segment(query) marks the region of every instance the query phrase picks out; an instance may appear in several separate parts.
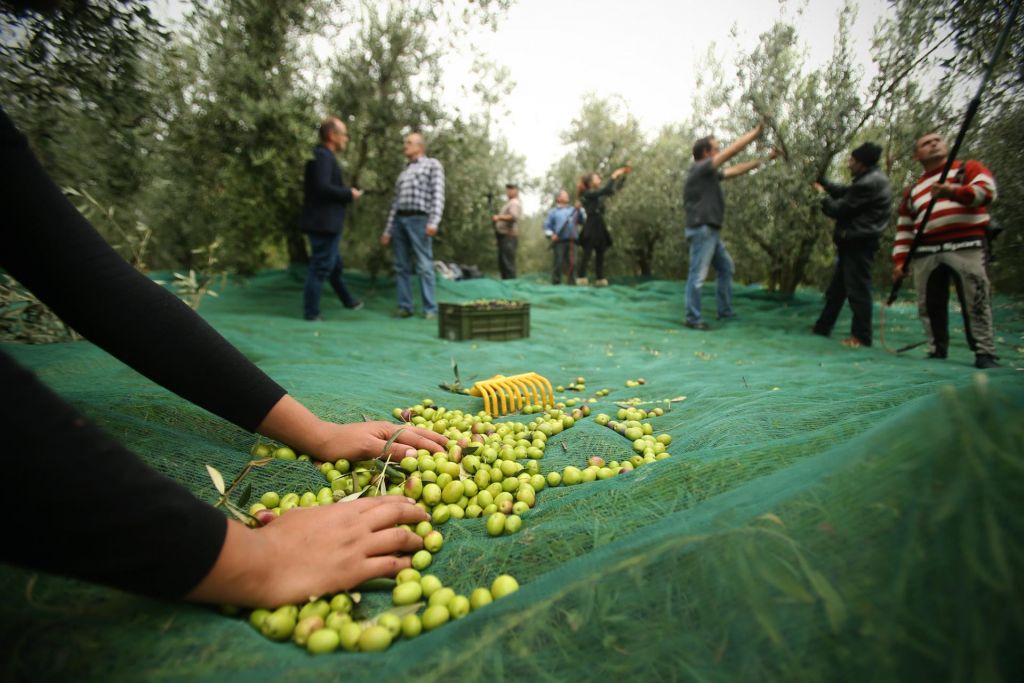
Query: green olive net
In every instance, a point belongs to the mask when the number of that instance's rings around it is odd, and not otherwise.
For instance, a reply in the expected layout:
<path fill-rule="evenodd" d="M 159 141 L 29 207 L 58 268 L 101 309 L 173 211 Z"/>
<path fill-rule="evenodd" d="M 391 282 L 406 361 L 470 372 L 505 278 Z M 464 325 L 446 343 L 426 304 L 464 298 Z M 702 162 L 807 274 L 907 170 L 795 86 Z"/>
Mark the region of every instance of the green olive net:
<path fill-rule="evenodd" d="M 589 417 L 548 440 L 540 471 L 585 466 L 589 456 L 621 461 L 633 454 L 629 440 L 594 421 L 630 399 L 669 410 L 649 422 L 672 438 L 670 457 L 604 481 L 542 489 L 517 534 L 491 538 L 482 519 L 451 520 L 442 527 L 446 542 L 429 569 L 460 593 L 510 572 L 522 585 L 518 592 L 413 640 L 397 639 L 387 652 L 312 656 L 293 644 L 269 642 L 245 621 L 208 607 L 161 603 L 70 580 L 0 566 L 0 678 L 21 680 L 386 681 L 619 681 L 1024 680 L 1024 514 L 1024 305 L 999 297 L 995 306 L 997 341 L 1005 369 L 976 374 L 957 314 L 951 314 L 953 347 L 948 361 L 925 361 L 921 348 L 896 356 L 879 348 L 850 350 L 837 343 L 850 319 L 844 313 L 833 341 L 809 334 L 821 295 L 805 291 L 786 301 L 754 287 L 737 287 L 734 305 L 740 317 L 705 333 L 683 329 L 683 283 L 656 281 L 621 283 L 602 289 L 549 286 L 540 275 L 512 281 L 439 282 L 440 300 L 521 299 L 531 303 L 531 338 L 504 342 L 442 340 L 435 320 L 393 320 L 394 286 L 350 277 L 367 308 L 354 314 L 339 307 L 325 288 L 322 324 L 301 321 L 301 284 L 284 273 L 267 273 L 204 301 L 201 314 L 318 415 L 336 420 L 391 419 L 391 411 L 429 398 L 450 409 L 476 412 L 482 401 L 437 388 L 453 381 L 452 358 L 465 384 L 497 374 L 538 372 L 560 386 L 585 376 L 586 392 L 558 392 L 562 398 L 590 398 L 604 388 Z M 4 348 L 157 468 L 211 503 L 217 496 L 204 467 L 212 464 L 229 479 L 242 470 L 257 439 L 165 392 L 85 342 Z M 326 480 L 312 464 L 275 460 L 247 477 L 255 493 L 317 490 Z M 920 327 L 909 295 L 886 313 L 886 340 L 891 347 L 920 341 Z M 13 524 L 35 504 L 60 504 L 60 487 L 74 486 L 73 475 L 55 470 L 53 479 L 15 501 Z M 371 612 L 391 605 L 388 592 L 365 596 Z M 256 559 L 282 563 L 316 562 L 311 557 Z"/>

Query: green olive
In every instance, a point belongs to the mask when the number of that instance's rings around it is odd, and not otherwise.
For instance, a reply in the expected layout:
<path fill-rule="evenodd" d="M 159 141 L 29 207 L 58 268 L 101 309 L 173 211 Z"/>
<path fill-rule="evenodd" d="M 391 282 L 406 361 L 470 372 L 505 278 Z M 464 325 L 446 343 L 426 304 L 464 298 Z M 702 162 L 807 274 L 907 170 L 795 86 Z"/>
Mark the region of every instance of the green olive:
<path fill-rule="evenodd" d="M 427 608 L 424 612 L 421 619 L 423 629 L 429 631 L 443 625 L 449 621 L 450 615 L 448 608 L 444 605 L 434 605 Z"/>
<path fill-rule="evenodd" d="M 307 650 L 312 654 L 324 654 L 332 652 L 336 650 L 340 643 L 340 637 L 338 632 L 329 628 L 322 628 L 310 634 L 307 640 L 306 645 Z"/>
<path fill-rule="evenodd" d="M 491 593 L 494 599 L 496 600 L 516 591 L 519 589 L 519 585 L 515 578 L 508 574 L 498 576 L 493 582 L 491 588 Z"/>
<path fill-rule="evenodd" d="M 432 554 L 426 550 L 419 550 L 413 556 L 411 561 L 413 569 L 422 570 L 430 566 L 432 559 Z"/>
<path fill-rule="evenodd" d="M 529 504 L 523 501 L 518 501 L 512 505 L 511 515 L 512 514 L 521 516 L 526 513 L 530 510 Z"/>
<path fill-rule="evenodd" d="M 472 504 L 466 507 L 465 513 L 465 517 L 471 519 L 480 517 L 482 513 L 482 508 L 476 504 Z"/>
<path fill-rule="evenodd" d="M 556 471 L 548 472 L 547 478 L 546 476 L 547 485 L 551 487 L 555 487 L 559 486 L 562 482 L 562 478 L 561 474 Z"/>
<path fill-rule="evenodd" d="M 514 515 L 507 516 L 504 523 L 504 529 L 506 533 L 512 534 L 518 532 L 522 525 L 522 520 L 518 515 L 512 514 Z"/>
<path fill-rule="evenodd" d="M 295 627 L 292 636 L 293 641 L 301 647 L 305 646 L 311 633 L 317 630 L 323 629 L 325 625 L 324 619 L 317 615 L 311 615 L 300 620 Z"/>
<path fill-rule="evenodd" d="M 395 577 L 396 583 L 400 585 L 407 582 L 419 582 L 421 576 L 420 572 L 413 568 L 409 567 L 401 570 Z"/>
<path fill-rule="evenodd" d="M 293 449 L 286 447 L 280 447 L 273 451 L 273 457 L 278 459 L 295 460 L 297 459 L 297 455 Z"/>
<path fill-rule="evenodd" d="M 422 593 L 423 597 L 429 599 L 432 595 L 443 587 L 441 580 L 437 576 L 428 574 L 421 577 L 420 582 L 422 589 Z"/>
<path fill-rule="evenodd" d="M 333 629 L 340 632 L 342 626 L 353 621 L 350 614 L 343 612 L 331 612 L 324 621 L 325 627 Z"/>
<path fill-rule="evenodd" d="M 317 503 L 317 497 L 313 492 L 307 491 L 300 496 L 299 505 L 301 507 L 314 507 Z"/>
<path fill-rule="evenodd" d="M 377 625 L 386 628 L 391 635 L 392 638 L 397 637 L 401 631 L 401 617 L 392 612 L 385 612 L 378 617 L 377 621 Z M 411 585 L 419 585 L 417 584 L 408 584 Z"/>
<path fill-rule="evenodd" d="M 263 635 L 272 640 L 281 641 L 287 640 L 291 636 L 296 624 L 296 616 L 290 612 L 282 612 L 278 610 L 267 616 L 263 622 L 261 628 Z"/>
<path fill-rule="evenodd" d="M 397 585 L 393 588 L 393 604 L 399 606 L 412 604 L 420 600 L 423 594 L 423 590 L 419 581 L 408 581 Z"/>
<path fill-rule="evenodd" d="M 266 508 L 272 508 L 277 507 L 281 504 L 281 499 L 278 493 L 273 491 L 270 491 L 265 493 L 261 496 L 260 501 Z"/>
<path fill-rule="evenodd" d="M 420 617 L 415 614 L 408 614 L 402 619 L 401 626 L 401 633 L 404 638 L 411 639 L 416 637 L 421 634 L 423 627 Z"/>
<path fill-rule="evenodd" d="M 502 535 L 505 531 L 506 514 L 499 512 L 495 512 L 488 517 L 486 521 L 486 526 L 487 532 L 490 536 L 494 537 Z"/>
<path fill-rule="evenodd" d="M 258 629 L 260 629 L 267 617 L 271 614 L 270 610 L 260 608 L 253 610 L 249 617 L 249 621 L 251 625 Z"/>
<path fill-rule="evenodd" d="M 455 593 L 453 589 L 449 587 L 442 587 L 431 595 L 428 600 L 428 605 L 432 607 L 433 606 L 440 605 L 447 606 L 454 597 Z"/>
<path fill-rule="evenodd" d="M 451 617 L 454 619 L 460 619 L 466 616 L 470 611 L 471 606 L 468 598 L 462 595 L 456 595 L 447 606 Z"/>
<path fill-rule="evenodd" d="M 431 516 L 431 522 L 435 525 L 441 525 L 447 522 L 451 517 L 451 510 L 448 505 L 439 505 L 433 509 Z"/>
<path fill-rule="evenodd" d="M 443 535 L 439 531 L 433 530 L 423 538 L 424 548 L 432 553 L 437 553 L 442 548 L 444 541 Z"/>
<path fill-rule="evenodd" d="M 423 488 L 421 499 L 428 505 L 432 507 L 440 503 L 442 496 L 442 489 L 437 483 L 428 483 Z"/>
<path fill-rule="evenodd" d="M 416 525 L 415 529 L 415 533 L 421 537 L 424 537 L 432 531 L 433 527 L 429 521 L 421 521 Z"/>
<path fill-rule="evenodd" d="M 474 589 L 470 596 L 470 606 L 474 611 L 492 602 L 493 598 L 490 591 L 487 588 L 479 587 Z"/>
<path fill-rule="evenodd" d="M 456 503 L 453 503 L 448 505 L 450 519 L 463 519 L 465 516 L 465 511 L 463 507 Z"/>
<path fill-rule="evenodd" d="M 316 600 L 308 603 L 301 608 L 298 614 L 298 619 L 302 620 L 310 616 L 318 616 L 324 619 L 331 610 L 329 603 L 324 600 Z"/>
<path fill-rule="evenodd" d="M 365 652 L 377 652 L 386 650 L 391 644 L 393 637 L 391 632 L 386 628 L 379 625 L 374 625 L 363 630 L 359 638 L 358 645 L 359 650 Z"/>
<path fill-rule="evenodd" d="M 345 593 L 339 593 L 332 598 L 329 604 L 330 610 L 339 612 L 350 613 L 353 607 L 353 602 L 350 596 Z"/>
<path fill-rule="evenodd" d="M 347 651 L 357 651 L 359 642 L 363 629 L 357 622 L 349 622 L 342 625 L 339 631 L 339 638 L 341 647 Z"/>

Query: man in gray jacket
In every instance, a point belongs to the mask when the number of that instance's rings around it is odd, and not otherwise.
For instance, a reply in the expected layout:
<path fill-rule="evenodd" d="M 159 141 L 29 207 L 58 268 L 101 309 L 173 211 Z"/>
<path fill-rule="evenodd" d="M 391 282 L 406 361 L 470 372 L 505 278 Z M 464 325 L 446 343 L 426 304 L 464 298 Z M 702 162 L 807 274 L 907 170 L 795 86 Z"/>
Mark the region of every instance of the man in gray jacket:
<path fill-rule="evenodd" d="M 853 316 L 850 336 L 841 343 L 852 348 L 872 345 L 872 296 L 871 277 L 872 261 L 879 247 L 880 239 L 890 220 L 892 195 L 889 180 L 877 167 L 883 148 L 868 142 L 853 150 L 847 164 L 853 176 L 853 184 L 846 186 L 833 183 L 821 178 L 815 184 L 816 190 L 829 194 L 822 201 L 822 211 L 836 222 L 832 238 L 837 247 L 837 263 L 834 275 L 825 295 L 825 306 L 813 329 L 814 334 L 829 336 L 845 301 L 849 300 Z"/>

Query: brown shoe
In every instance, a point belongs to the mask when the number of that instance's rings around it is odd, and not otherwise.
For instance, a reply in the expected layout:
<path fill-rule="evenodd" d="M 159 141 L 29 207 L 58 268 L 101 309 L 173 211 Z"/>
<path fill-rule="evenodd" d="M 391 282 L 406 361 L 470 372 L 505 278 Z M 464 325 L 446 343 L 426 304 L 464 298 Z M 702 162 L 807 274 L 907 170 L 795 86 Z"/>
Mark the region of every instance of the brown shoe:
<path fill-rule="evenodd" d="M 842 345 L 849 348 L 860 348 L 866 345 L 861 341 L 861 340 L 855 337 L 851 336 L 841 341 Z"/>

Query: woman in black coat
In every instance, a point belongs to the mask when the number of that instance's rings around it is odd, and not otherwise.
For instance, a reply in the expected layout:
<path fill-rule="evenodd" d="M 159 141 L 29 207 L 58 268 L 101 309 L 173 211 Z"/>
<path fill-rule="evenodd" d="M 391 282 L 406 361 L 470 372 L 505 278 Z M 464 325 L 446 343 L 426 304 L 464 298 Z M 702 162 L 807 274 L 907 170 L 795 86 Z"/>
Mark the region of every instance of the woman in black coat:
<path fill-rule="evenodd" d="M 612 244 L 612 239 L 604 219 L 604 200 L 620 189 L 625 181 L 625 177 L 632 169 L 628 165 L 616 169 L 602 187 L 600 174 L 594 173 L 586 174 L 581 177 L 577 187 L 577 198 L 582 204 L 586 217 L 579 243 L 582 249 L 576 285 L 584 285 L 588 284 L 586 275 L 591 253 L 596 252 L 595 267 L 595 286 L 606 286 L 608 283 L 604 276 L 604 253 Z"/>

